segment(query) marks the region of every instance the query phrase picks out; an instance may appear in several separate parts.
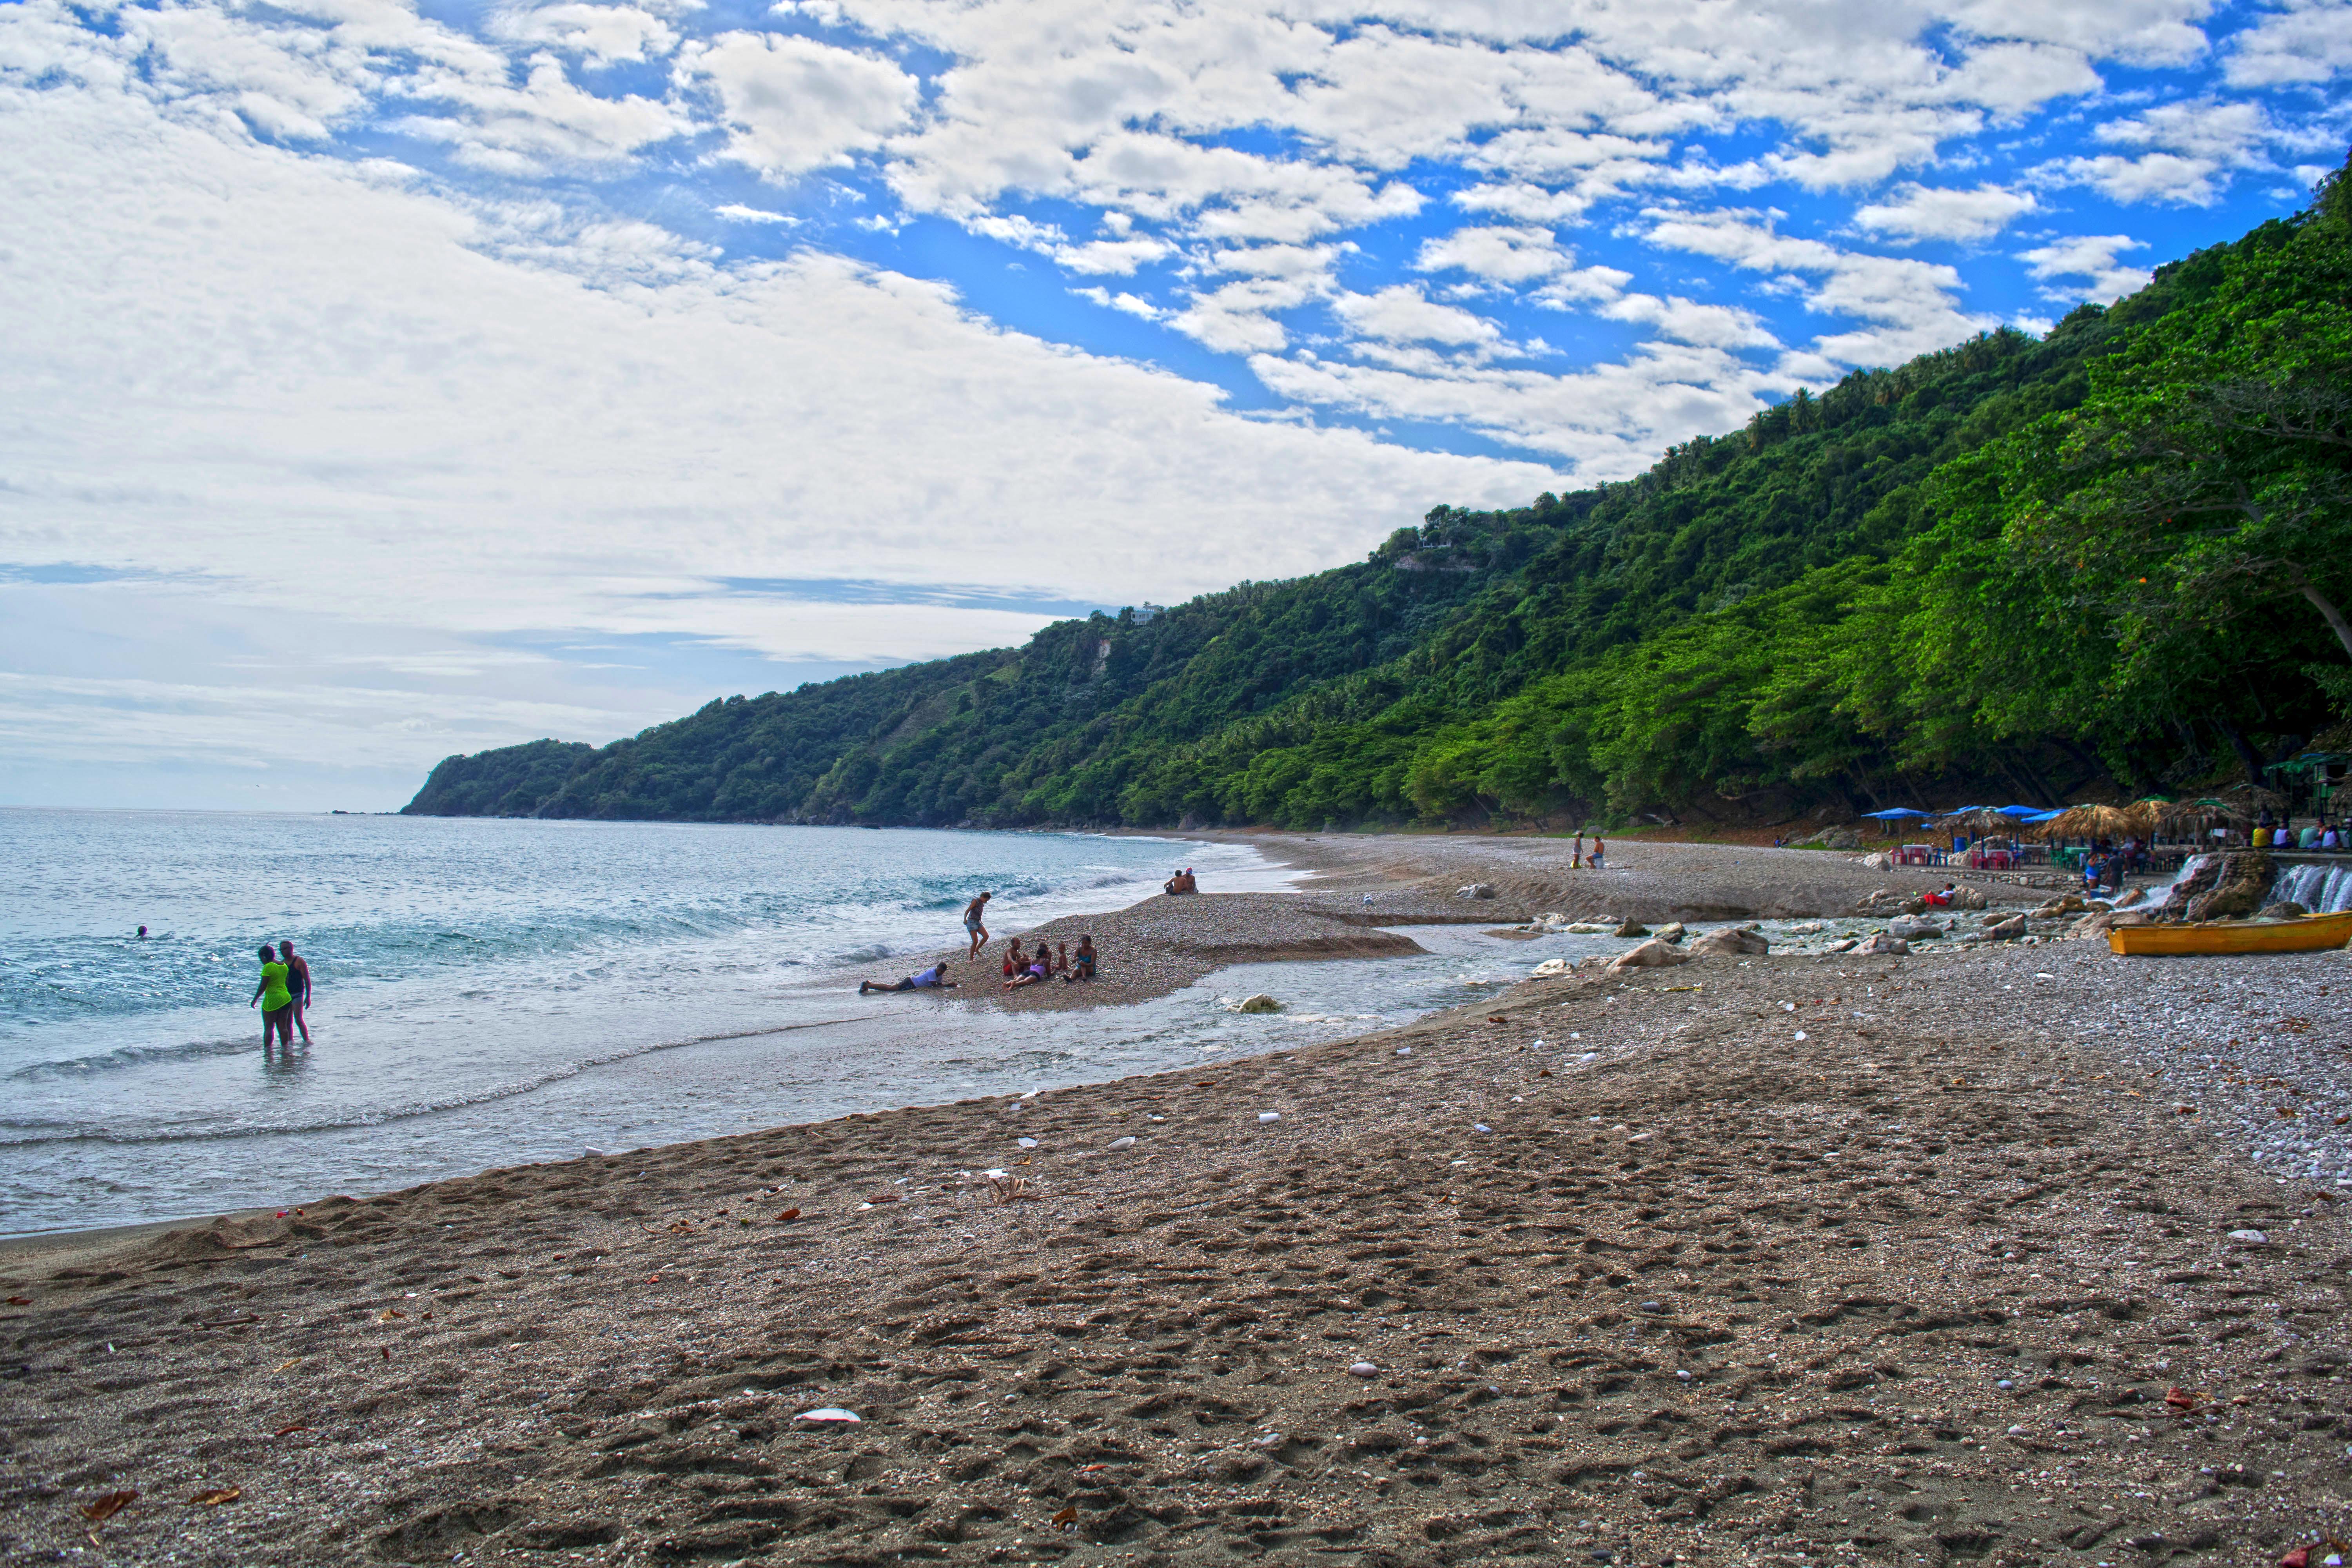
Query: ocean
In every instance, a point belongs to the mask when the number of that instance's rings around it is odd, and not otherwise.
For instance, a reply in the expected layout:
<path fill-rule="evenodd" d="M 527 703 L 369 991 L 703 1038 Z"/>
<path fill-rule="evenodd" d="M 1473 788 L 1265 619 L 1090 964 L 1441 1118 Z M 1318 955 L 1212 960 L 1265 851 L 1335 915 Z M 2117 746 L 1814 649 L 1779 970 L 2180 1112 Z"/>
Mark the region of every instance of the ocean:
<path fill-rule="evenodd" d="M 994 889 L 990 925 L 999 937 L 1063 914 L 1125 907 L 1189 863 L 1212 890 L 1281 889 L 1294 876 L 1243 846 L 1087 835 L 0 808 L 0 1235 L 172 1218 L 393 1188 L 483 1169 L 730 1133 L 867 1110 L 1164 1070 L 1223 1052 L 1272 1049 L 1401 1023 L 1524 975 L 1530 955 L 1460 928 L 1412 928 L 1429 958 L 1242 966 L 1154 1003 L 1048 1015 L 997 1015 L 937 997 L 859 1000 L 853 976 L 903 973 L 898 958 L 960 943 L 960 910 L 975 890 Z M 260 942 L 292 939 L 316 976 L 310 1047 L 265 1059 L 252 996 Z M 1270 1017 L 1237 1014 L 1235 997 L 1274 989 L 1289 1005 Z"/>

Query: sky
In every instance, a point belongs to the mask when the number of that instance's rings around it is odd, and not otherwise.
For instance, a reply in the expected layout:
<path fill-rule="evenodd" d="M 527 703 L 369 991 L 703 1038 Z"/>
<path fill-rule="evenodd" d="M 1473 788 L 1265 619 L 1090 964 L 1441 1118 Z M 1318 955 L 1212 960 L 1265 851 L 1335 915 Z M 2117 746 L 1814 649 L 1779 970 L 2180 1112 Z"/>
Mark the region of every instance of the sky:
<path fill-rule="evenodd" d="M 0 0 L 0 804 L 317 810 L 396 808 L 441 756 L 548 735 L 602 742 L 723 697 L 1018 640 L 1052 619 L 1310 572 L 1354 559 L 1435 505 L 1505 506 L 1641 471 L 1667 445 L 1738 425 L 1798 389 L 2130 291 L 2158 264 L 2299 207 L 2352 137 L 2352 0 L 782 0 L 455 4 L 443 0 Z"/>

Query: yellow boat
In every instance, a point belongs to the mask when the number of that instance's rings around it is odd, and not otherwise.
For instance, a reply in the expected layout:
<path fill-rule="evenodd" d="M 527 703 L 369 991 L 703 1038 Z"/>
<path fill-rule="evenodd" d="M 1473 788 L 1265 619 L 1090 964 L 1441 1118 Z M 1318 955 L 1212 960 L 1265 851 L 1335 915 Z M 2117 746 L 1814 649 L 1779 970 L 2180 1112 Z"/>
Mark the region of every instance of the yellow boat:
<path fill-rule="evenodd" d="M 2191 922 L 2117 927 L 2107 932 L 2112 952 L 2131 954 L 2219 954 L 2311 952 L 2340 948 L 2352 941 L 2352 911 L 2274 921 Z"/>

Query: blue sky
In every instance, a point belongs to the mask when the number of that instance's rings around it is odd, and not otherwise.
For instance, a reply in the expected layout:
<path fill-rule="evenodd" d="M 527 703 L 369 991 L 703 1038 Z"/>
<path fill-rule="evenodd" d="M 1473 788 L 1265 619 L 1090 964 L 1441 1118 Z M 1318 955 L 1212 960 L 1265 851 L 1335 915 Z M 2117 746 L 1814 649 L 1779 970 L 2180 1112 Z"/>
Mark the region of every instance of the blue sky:
<path fill-rule="evenodd" d="M 1503 504 L 1639 471 L 1664 447 L 1844 374 L 2130 290 L 2152 266 L 2293 209 L 2346 151 L 2352 7 L 2336 0 L 1897 3 L 1810 0 L 1329 5 L 1321 0 L 822 0 L 457 5 L 392 0 L 151 0 L 86 5 L 0 4 L 0 802 L 378 807 L 397 805 L 440 755 L 547 734 L 602 742 L 720 696 L 1018 639 L 1050 617 L 1310 571 L 1353 557 L 1434 503 Z"/>

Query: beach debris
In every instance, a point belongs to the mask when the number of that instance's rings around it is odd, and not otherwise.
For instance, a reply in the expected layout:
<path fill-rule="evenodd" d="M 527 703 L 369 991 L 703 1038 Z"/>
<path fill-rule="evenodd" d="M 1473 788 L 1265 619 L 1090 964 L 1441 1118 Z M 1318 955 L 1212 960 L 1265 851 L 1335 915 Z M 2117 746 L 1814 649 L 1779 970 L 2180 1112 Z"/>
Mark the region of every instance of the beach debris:
<path fill-rule="evenodd" d="M 78 1510 L 85 1520 L 94 1523 L 110 1518 L 131 1502 L 137 1500 L 141 1494 L 134 1489 L 123 1489 L 104 1494 Z"/>
<path fill-rule="evenodd" d="M 1267 1014 L 1280 1011 L 1282 1005 L 1269 994 L 1260 993 L 1246 997 L 1239 1004 L 1238 1011 L 1246 1014 Z"/>
<path fill-rule="evenodd" d="M 1108 1146 L 1112 1150 L 1120 1150 L 1135 1147 L 1139 1140 L 1132 1135 L 1121 1137 L 1112 1141 Z"/>
<path fill-rule="evenodd" d="M 7 1306 L 28 1306 L 34 1304 L 32 1298 L 18 1296 L 13 1296 L 5 1299 Z"/>
<path fill-rule="evenodd" d="M 1491 1025 L 1504 1025 L 1508 1023 L 1507 1017 L 1498 1016 L 1488 1016 L 1486 1022 Z"/>
<path fill-rule="evenodd" d="M 1497 895 L 1493 884 L 1480 882 L 1466 885 L 1457 889 L 1455 897 L 1475 900 L 1494 900 Z"/>
<path fill-rule="evenodd" d="M 1075 1529 L 1078 1517 L 1077 1510 L 1075 1505 L 1067 1505 L 1051 1517 L 1051 1523 L 1058 1530 L 1066 1532 Z"/>
<path fill-rule="evenodd" d="M 821 1424 L 862 1424 L 862 1418 L 851 1411 L 840 1407 L 825 1406 L 800 1413 L 793 1418 L 796 1421 Z"/>
<path fill-rule="evenodd" d="M 1263 1111 L 1258 1113 L 1257 1120 L 1261 1124 L 1272 1123 L 1281 1121 L 1281 1113 L 1275 1111 Z"/>
<path fill-rule="evenodd" d="M 1360 1378 L 1368 1379 L 1378 1376 L 1381 1369 L 1376 1364 L 1369 1361 L 1360 1361 L 1351 1364 L 1348 1370 L 1349 1374 Z"/>
<path fill-rule="evenodd" d="M 1488 1133 L 1492 1131 L 1491 1127 L 1484 1123 L 1474 1123 L 1474 1131 L 1482 1133 Z"/>
<path fill-rule="evenodd" d="M 1397 1047 L 1395 1054 L 1400 1057 L 1412 1055 L 1412 1047 L 1407 1046 Z"/>
<path fill-rule="evenodd" d="M 2168 1388 L 2165 1397 L 2165 1404 L 2170 1408 L 2185 1414 L 2195 1409 L 2198 1403 L 2198 1396 L 2192 1392 L 2178 1387 Z"/>
<path fill-rule="evenodd" d="M 2253 1228 L 2241 1228 L 2229 1231 L 2227 1238 L 2231 1241 L 2252 1245 L 2265 1245 L 2270 1240 L 2265 1232 Z"/>
<path fill-rule="evenodd" d="M 1753 924 L 1716 928 L 1694 940 L 1689 946 L 1690 952 L 1715 955 L 1764 954 L 1769 952 L 1769 942 Z"/>
<path fill-rule="evenodd" d="M 606 1151 L 595 1146 L 583 1146 L 583 1157 L 594 1159 L 605 1157 Z"/>
<path fill-rule="evenodd" d="M 1570 966 L 1567 959 L 1552 958 L 1538 963 L 1531 972 L 1531 978 L 1551 978 L 1566 973 Z"/>
<path fill-rule="evenodd" d="M 1017 1140 L 1017 1146 L 1025 1149 L 1034 1149 L 1039 1146 L 1038 1140 L 1033 1137 L 1024 1136 Z"/>
<path fill-rule="evenodd" d="M 1662 940 L 1653 937 L 1619 956 L 1608 965 L 1612 972 L 1622 969 L 1671 966 L 1688 962 L 1691 954 Z"/>
<path fill-rule="evenodd" d="M 2280 1568 L 2308 1568 L 2310 1555 L 2314 1546 L 2322 1542 L 2298 1546 L 2283 1554 L 2278 1561 Z"/>
<path fill-rule="evenodd" d="M 242 1496 L 241 1487 L 236 1486 L 203 1489 L 188 1499 L 187 1507 L 217 1507 L 238 1501 Z"/>
<path fill-rule="evenodd" d="M 799 1207 L 795 1206 L 787 1209 L 778 1214 L 775 1217 L 776 1222 L 789 1222 L 801 1218 L 802 1211 Z"/>
<path fill-rule="evenodd" d="M 294 1423 L 281 1427 L 272 1434 L 273 1438 L 281 1438 L 290 1435 L 309 1432 L 312 1429 L 307 1424 Z"/>

